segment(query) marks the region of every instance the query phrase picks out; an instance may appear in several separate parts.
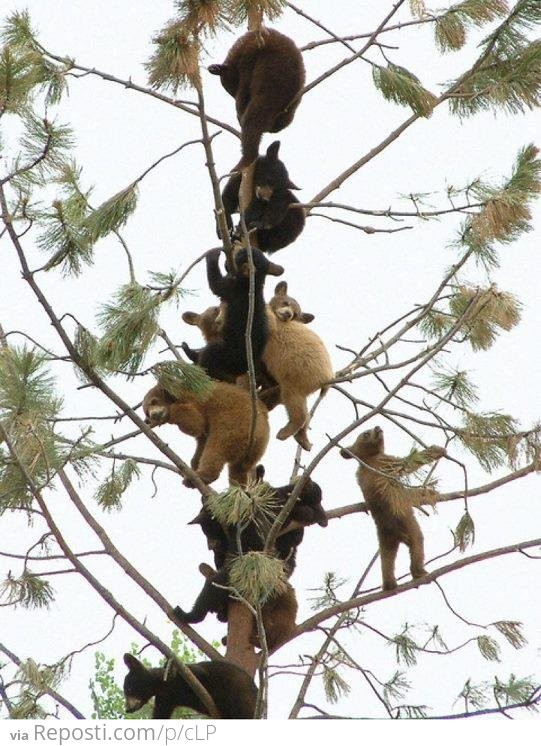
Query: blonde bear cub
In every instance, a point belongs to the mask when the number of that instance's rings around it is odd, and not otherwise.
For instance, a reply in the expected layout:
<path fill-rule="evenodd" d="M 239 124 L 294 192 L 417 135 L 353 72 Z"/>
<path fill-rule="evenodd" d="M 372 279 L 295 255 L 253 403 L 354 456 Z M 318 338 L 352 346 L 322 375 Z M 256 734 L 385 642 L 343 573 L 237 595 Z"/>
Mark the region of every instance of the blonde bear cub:
<path fill-rule="evenodd" d="M 334 377 L 332 365 L 327 349 L 319 336 L 305 326 L 315 317 L 302 313 L 299 304 L 292 298 L 287 295 L 287 283 L 283 281 L 277 284 L 273 297 L 267 307 L 267 317 L 269 325 L 270 335 L 262 356 L 262 360 L 268 372 L 276 381 L 280 389 L 280 399 L 286 409 L 288 416 L 288 423 L 277 432 L 277 438 L 283 440 L 293 435 L 304 450 L 310 450 L 311 444 L 307 438 L 306 427 L 308 418 L 307 397 L 312 393 L 321 389 L 325 394 L 326 386 Z"/>

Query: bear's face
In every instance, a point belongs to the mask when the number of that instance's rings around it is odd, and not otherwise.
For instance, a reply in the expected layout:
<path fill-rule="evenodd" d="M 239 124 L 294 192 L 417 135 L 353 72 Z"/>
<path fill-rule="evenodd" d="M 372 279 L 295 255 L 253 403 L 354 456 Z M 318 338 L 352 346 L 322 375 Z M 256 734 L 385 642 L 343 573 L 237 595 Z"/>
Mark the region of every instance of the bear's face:
<path fill-rule="evenodd" d="M 322 506 L 322 492 L 320 486 L 309 478 L 303 489 L 299 498 L 300 503 L 312 509 L 315 521 L 319 526 L 326 527 L 328 524 L 328 520 L 325 512 Z"/>
<path fill-rule="evenodd" d="M 129 670 L 124 681 L 125 709 L 127 713 L 132 713 L 140 709 L 155 693 L 155 681 L 142 663 L 136 659 L 133 655 L 126 653 L 123 659 Z"/>
<path fill-rule="evenodd" d="M 270 275 L 279 276 L 283 274 L 284 268 L 268 260 L 264 254 L 258 249 L 252 247 L 252 259 L 255 270 L 256 278 L 263 280 L 267 274 Z M 236 253 L 234 258 L 235 264 L 235 273 L 238 278 L 249 278 L 250 272 L 250 266 L 247 248 L 243 248 Z"/>
<path fill-rule="evenodd" d="M 298 302 L 287 294 L 287 282 L 283 281 L 276 286 L 273 298 L 269 301 L 269 306 L 279 320 L 285 322 L 295 320 L 305 324 L 310 323 L 315 317 L 311 314 L 302 312 L 301 308 Z"/>
<path fill-rule="evenodd" d="M 288 172 L 283 162 L 277 158 L 280 145 L 280 141 L 275 141 L 268 148 L 265 156 L 259 156 L 256 160 L 253 179 L 255 196 L 259 199 L 266 201 L 270 200 L 275 190 L 286 189 L 299 189 L 289 178 Z"/>
<path fill-rule="evenodd" d="M 145 422 L 150 425 L 160 425 L 166 423 L 169 417 L 169 407 L 173 399 L 163 388 L 156 386 L 147 392 L 143 400 L 143 409 L 145 416 Z"/>
<path fill-rule="evenodd" d="M 207 343 L 218 341 L 223 337 L 221 337 L 223 322 L 223 309 L 219 306 L 213 306 L 208 308 L 200 314 L 188 311 L 182 314 L 182 318 L 185 323 L 198 327 Z"/>
<path fill-rule="evenodd" d="M 384 452 L 384 438 L 382 429 L 378 426 L 360 434 L 354 444 L 340 451 L 343 458 L 349 459 L 353 457 L 352 454 L 361 459 L 371 456 L 378 455 Z"/>

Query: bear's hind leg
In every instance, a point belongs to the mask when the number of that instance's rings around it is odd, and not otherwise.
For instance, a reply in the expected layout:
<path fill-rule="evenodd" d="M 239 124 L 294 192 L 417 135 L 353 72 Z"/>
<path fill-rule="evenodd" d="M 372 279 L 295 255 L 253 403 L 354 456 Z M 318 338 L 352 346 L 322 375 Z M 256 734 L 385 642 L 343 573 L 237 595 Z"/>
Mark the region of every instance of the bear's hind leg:
<path fill-rule="evenodd" d="M 278 439 L 283 440 L 302 431 L 308 419 L 308 413 L 306 401 L 306 397 L 299 394 L 281 389 L 281 397 L 289 418 L 288 423 L 276 434 Z M 305 450 L 310 450 L 311 446 L 304 433 L 305 437 L 298 441 Z M 300 441 L 304 439 L 304 444 Z"/>
<path fill-rule="evenodd" d="M 424 538 L 417 520 L 412 516 L 410 521 L 408 521 L 408 534 L 405 540 L 410 552 L 410 571 L 413 578 L 420 578 L 427 574 L 424 565 Z"/>
<path fill-rule="evenodd" d="M 395 575 L 395 562 L 400 542 L 399 538 L 392 534 L 380 531 L 378 527 L 378 536 L 380 548 L 380 555 L 382 574 L 382 587 L 384 591 L 393 590 L 397 587 L 397 583 Z"/>

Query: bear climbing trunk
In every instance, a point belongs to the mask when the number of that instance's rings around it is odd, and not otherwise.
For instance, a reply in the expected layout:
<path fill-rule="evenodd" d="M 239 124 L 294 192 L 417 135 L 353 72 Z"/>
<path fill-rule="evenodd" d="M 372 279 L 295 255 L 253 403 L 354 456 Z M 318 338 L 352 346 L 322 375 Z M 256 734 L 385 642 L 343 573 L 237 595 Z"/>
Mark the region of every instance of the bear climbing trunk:
<path fill-rule="evenodd" d="M 237 601 L 230 601 L 228 608 L 228 623 L 226 660 L 235 664 L 247 672 L 250 676 L 254 677 L 259 663 L 259 657 L 250 641 L 253 631 L 254 618 L 250 610 L 244 604 Z"/>

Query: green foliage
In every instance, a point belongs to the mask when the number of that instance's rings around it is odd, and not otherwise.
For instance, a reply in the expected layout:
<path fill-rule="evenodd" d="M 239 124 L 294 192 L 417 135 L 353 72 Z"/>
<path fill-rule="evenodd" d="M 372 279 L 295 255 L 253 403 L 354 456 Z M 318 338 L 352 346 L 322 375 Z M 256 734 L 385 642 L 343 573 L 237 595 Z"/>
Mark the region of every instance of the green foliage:
<path fill-rule="evenodd" d="M 500 413 L 489 412 L 480 414 L 470 413 L 465 414 L 463 429 L 457 430 L 458 436 L 465 447 L 474 455 L 485 470 L 490 472 L 494 469 L 507 463 L 509 459 L 510 442 L 516 434 L 517 423 L 511 416 Z"/>
<path fill-rule="evenodd" d="M 463 117 L 472 115 L 481 111 L 501 109 L 510 113 L 517 113 L 537 107 L 541 99 L 541 40 L 530 41 L 525 33 L 541 22 L 541 7 L 538 0 L 519 0 L 511 13 L 498 28 L 483 41 L 480 62 L 471 74 L 458 83 L 455 96 L 450 99 L 451 112 Z"/>
<path fill-rule="evenodd" d="M 352 688 L 341 675 L 337 667 L 341 660 L 336 660 L 337 653 L 334 653 L 335 665 L 331 666 L 323 664 L 323 684 L 326 698 L 328 702 L 335 704 L 344 696 L 348 696 Z"/>
<path fill-rule="evenodd" d="M 89 680 L 89 685 L 93 706 L 91 718 L 108 720 L 123 719 L 151 719 L 153 706 L 152 700 L 135 713 L 125 713 L 123 688 L 116 683 L 115 670 L 117 659 L 108 657 L 102 652 L 95 652 L 95 669 L 93 678 Z M 174 630 L 171 641 L 170 646 L 176 657 L 186 664 L 195 663 L 203 658 L 201 653 L 190 645 L 185 637 L 178 630 Z M 176 708 L 171 719 L 192 719 L 202 717 L 187 708 Z M 130 652 L 138 656 L 138 645 L 132 643 Z M 150 661 L 143 658 L 142 661 L 147 667 L 152 665 Z M 161 666 L 165 665 L 165 660 L 161 659 L 157 665 Z M 217 647 L 219 643 L 213 643 Z"/>
<path fill-rule="evenodd" d="M 149 61 L 145 65 L 150 85 L 156 88 L 171 89 L 175 96 L 179 88 L 199 85 L 200 81 L 199 61 L 200 47 L 199 41 L 186 30 L 183 21 L 173 20 L 162 29 L 153 39 L 155 50 Z"/>
<path fill-rule="evenodd" d="M 71 129 L 64 125 L 58 125 L 27 110 L 21 118 L 24 129 L 19 141 L 20 151 L 17 161 L 16 167 L 19 183 L 29 182 L 44 185 L 54 176 L 55 172 L 65 164 L 68 152 L 73 145 L 73 135 Z"/>
<path fill-rule="evenodd" d="M 407 692 L 411 689 L 411 685 L 406 678 L 404 673 L 396 670 L 391 679 L 384 683 L 382 692 L 385 702 L 389 705 L 394 701 L 400 700 L 405 697 Z"/>
<path fill-rule="evenodd" d="M 499 706 L 505 706 L 524 703 L 528 701 L 539 686 L 538 682 L 533 682 L 532 677 L 518 678 L 512 673 L 507 682 L 501 681 L 496 676 L 493 686 L 493 694 Z M 537 709 L 535 705 L 531 709 Z"/>
<path fill-rule="evenodd" d="M 387 644 L 391 644 L 395 646 L 395 652 L 397 663 L 403 662 L 407 667 L 417 664 L 417 658 L 418 646 L 414 639 L 408 634 L 408 625 L 406 625 L 402 633 L 394 636 Z"/>
<path fill-rule="evenodd" d="M 61 265 L 63 275 L 78 276 L 81 272 L 84 264 L 88 265 L 92 263 L 93 255 L 88 233 L 83 226 L 87 208 L 86 200 L 80 195 L 75 195 L 63 201 L 59 200 L 53 201 L 51 210 L 41 214 L 41 220 L 47 229 L 39 236 L 37 243 L 40 249 L 49 253 L 54 252 L 46 266 L 47 270 Z"/>
<path fill-rule="evenodd" d="M 152 372 L 156 379 L 157 383 L 170 393 L 173 397 L 178 398 L 185 396 L 187 392 L 199 399 L 204 400 L 210 395 L 213 386 L 213 382 L 203 369 L 196 365 L 187 363 L 182 360 L 159 363 L 153 366 Z"/>
<path fill-rule="evenodd" d="M 470 678 L 465 683 L 456 701 L 461 699 L 463 700 L 466 712 L 470 711 L 472 708 L 475 710 L 479 709 L 485 705 L 488 701 L 487 692 L 487 683 L 473 684 Z"/>
<path fill-rule="evenodd" d="M 175 5 L 179 12 L 179 21 L 183 29 L 189 34 L 197 35 L 202 34 L 214 35 L 219 30 L 226 27 L 227 23 L 227 9 L 223 0 L 176 0 Z"/>
<path fill-rule="evenodd" d="M 256 482 L 245 489 L 236 485 L 231 486 L 223 492 L 210 495 L 206 499 L 206 506 L 214 518 L 224 526 L 238 525 L 243 528 L 253 521 L 261 528 L 262 537 L 266 534 L 277 512 L 278 507 L 275 496 L 276 492 L 265 482 Z"/>
<path fill-rule="evenodd" d="M 138 194 L 136 185 L 132 184 L 107 200 L 89 214 L 83 224 L 85 230 L 91 243 L 95 243 L 100 238 L 102 238 L 122 227 L 136 208 Z"/>
<path fill-rule="evenodd" d="M 95 499 L 102 509 L 106 511 L 120 510 L 122 507 L 121 498 L 134 477 L 139 477 L 140 470 L 136 462 L 131 459 L 127 459 L 121 464 L 120 468 L 116 468 L 115 462 L 113 462 L 113 466 L 110 474 L 106 481 L 99 487 L 95 495 Z"/>
<path fill-rule="evenodd" d="M 240 25 L 246 22 L 250 28 L 259 28 L 265 17 L 271 22 L 277 19 L 283 12 L 287 4 L 286 0 L 226 0 L 228 20 L 235 25 Z"/>
<path fill-rule="evenodd" d="M 478 401 L 477 387 L 468 379 L 468 372 L 461 370 L 449 370 L 442 367 L 438 369 L 433 370 L 435 391 L 439 392 L 444 398 L 461 406 L 466 407 L 470 406 Z"/>
<path fill-rule="evenodd" d="M 75 371 L 79 378 L 86 382 L 88 380 L 82 369 L 89 372 L 99 368 L 98 360 L 100 352 L 100 342 L 96 337 L 83 326 L 78 325 L 75 334 L 73 342 L 74 347 L 80 359 L 80 365 L 75 366 Z"/>
<path fill-rule="evenodd" d="M 469 512 L 466 510 L 462 516 L 457 526 L 453 535 L 455 544 L 461 552 L 465 552 L 468 547 L 473 545 L 475 538 L 475 526 L 472 518 Z"/>
<path fill-rule="evenodd" d="M 460 49 L 465 43 L 468 30 L 472 27 L 479 27 L 504 16 L 508 11 L 508 3 L 504 0 L 465 0 L 452 6 L 444 13 L 437 18 L 434 29 L 436 42 L 441 52 Z"/>
<path fill-rule="evenodd" d="M 0 598 L 5 598 L 7 604 L 11 604 L 15 606 L 19 605 L 26 609 L 46 608 L 54 598 L 54 593 L 48 581 L 44 580 L 37 575 L 25 571 L 19 578 L 15 578 L 10 575 L 1 584 Z"/>
<path fill-rule="evenodd" d="M 314 611 L 324 610 L 333 606 L 341 601 L 337 594 L 338 589 L 348 583 L 347 579 L 338 577 L 335 572 L 326 572 L 324 576 L 323 585 L 317 588 L 310 590 L 315 591 L 319 594 L 309 599 L 311 607 Z"/>
<path fill-rule="evenodd" d="M 281 560 L 267 555 L 261 552 L 250 551 L 233 559 L 229 567 L 229 583 L 239 594 L 243 598 L 253 606 L 264 603 L 273 596 L 282 594 L 286 591 L 287 585 L 283 564 Z"/>
<path fill-rule="evenodd" d="M 402 705 L 397 708 L 397 719 L 404 719 L 406 718 L 411 719 L 423 719 L 427 718 L 427 712 L 426 714 L 427 706 L 409 705 Z"/>
<path fill-rule="evenodd" d="M 477 642 L 480 653 L 485 659 L 500 662 L 500 648 L 495 639 L 485 635 L 477 636 Z"/>
<path fill-rule="evenodd" d="M 7 448 L 0 453 L 0 513 L 12 507 L 30 507 L 31 500 L 26 477 L 17 459 L 21 462 L 27 474 L 39 485 L 42 480 L 50 480 L 61 460 L 51 420 L 57 416 L 61 407 L 61 400 L 55 395 L 54 382 L 45 365 L 45 355 L 35 350 L 6 346 L 0 349 L 0 420 L 8 435 L 11 446 L 16 452 L 17 460 Z"/>
<path fill-rule="evenodd" d="M 159 305 L 161 301 L 160 296 L 135 282 L 131 282 L 120 287 L 112 301 L 103 305 L 98 315 L 98 321 L 104 332 L 96 351 L 96 363 L 109 371 L 122 371 L 132 375 L 137 372 L 150 346 L 154 341 L 159 330 L 157 322 Z"/>
<path fill-rule="evenodd" d="M 418 78 L 412 73 L 402 67 L 390 63 L 385 67 L 373 67 L 372 72 L 374 84 L 386 99 L 403 106 L 409 106 L 418 116 L 427 117 L 431 115 L 433 107 L 436 101 L 436 97 L 422 86 Z"/>

